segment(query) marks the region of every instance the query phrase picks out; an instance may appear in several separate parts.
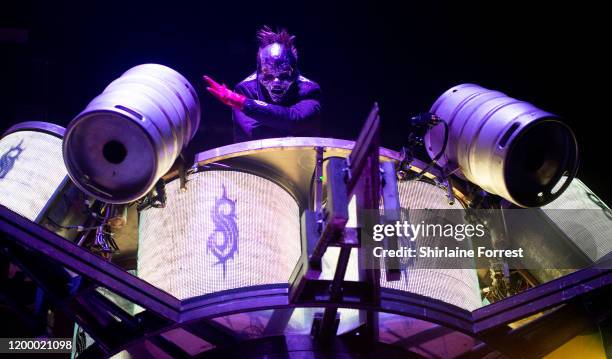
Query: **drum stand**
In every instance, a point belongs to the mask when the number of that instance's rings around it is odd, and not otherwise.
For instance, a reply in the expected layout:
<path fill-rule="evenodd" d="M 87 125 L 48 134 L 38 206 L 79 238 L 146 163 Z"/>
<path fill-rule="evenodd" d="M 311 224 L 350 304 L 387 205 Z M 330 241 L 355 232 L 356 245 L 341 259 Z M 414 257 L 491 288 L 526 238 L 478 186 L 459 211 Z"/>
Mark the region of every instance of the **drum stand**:
<path fill-rule="evenodd" d="M 337 158 L 323 158 L 323 149 L 318 147 L 315 170 L 316 187 L 314 202 L 310 204 L 314 210 L 304 211 L 302 218 L 302 245 L 306 249 L 290 280 L 290 302 L 297 304 L 316 303 L 328 305 L 323 313 L 318 313 L 314 318 L 311 331 L 312 336 L 325 343 L 335 337 L 340 319 L 337 306 L 332 305 L 349 298 L 373 305 L 378 305 L 380 301 L 380 263 L 373 263 L 372 257 L 366 254 L 371 251 L 371 244 L 361 240 L 360 228 L 347 228 L 349 199 L 355 196 L 357 203 L 357 216 L 359 225 L 363 228 L 370 228 L 380 220 L 378 211 L 381 192 L 383 196 L 385 215 L 385 221 L 392 222 L 399 220 L 400 207 L 398 198 L 395 171 L 392 163 L 386 163 L 381 167 L 379 163 L 379 150 L 380 120 L 377 103 L 372 109 L 360 134 L 353 150 L 347 159 Z M 329 246 L 340 247 L 340 252 L 332 280 L 320 280 L 323 256 Z M 359 329 L 363 337 L 376 340 L 378 335 L 377 314 L 370 311 L 361 314 L 363 326 Z M 350 282 L 344 280 L 352 248 L 357 248 L 359 255 L 359 282 Z M 399 280 L 400 274 L 396 258 L 389 258 L 390 263 L 386 263 L 388 280 Z M 323 164 L 324 160 L 329 160 L 324 176 L 327 180 L 325 206 L 323 206 Z M 397 241 L 389 237 L 384 243 L 385 249 L 397 248 Z M 385 184 L 381 190 L 381 182 Z"/>

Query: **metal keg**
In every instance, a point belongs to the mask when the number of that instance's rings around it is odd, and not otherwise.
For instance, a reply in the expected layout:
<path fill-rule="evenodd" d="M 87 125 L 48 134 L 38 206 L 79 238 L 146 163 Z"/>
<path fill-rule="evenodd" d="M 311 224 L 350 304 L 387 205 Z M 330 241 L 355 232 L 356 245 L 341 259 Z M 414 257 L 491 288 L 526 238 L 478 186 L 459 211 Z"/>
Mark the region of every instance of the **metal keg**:
<path fill-rule="evenodd" d="M 89 103 L 85 109 L 68 124 L 63 144 L 64 160 L 70 177 L 81 190 L 107 203 L 126 203 L 134 201 L 149 192 L 162 175 L 168 171 L 182 150 L 195 134 L 200 122 L 200 104 L 194 88 L 181 74 L 166 66 L 155 64 L 143 64 L 130 69 L 117 79 L 109 84 L 103 92 Z"/>
<path fill-rule="evenodd" d="M 560 121 L 557 116 L 540 109 L 529 103 L 512 98 L 500 92 L 489 90 L 474 84 L 463 84 L 451 88 L 439 97 L 430 110 L 446 122 L 449 130 L 447 147 L 444 156 L 437 162 L 442 166 L 446 166 L 451 170 L 459 169 L 459 175 L 489 192 L 500 196 L 522 207 L 533 207 L 542 206 L 554 200 L 565 190 L 577 172 L 578 154 L 576 139 L 570 128 Z M 440 153 L 444 140 L 444 126 L 436 126 L 425 136 L 425 142 L 429 155 L 433 157 Z"/>

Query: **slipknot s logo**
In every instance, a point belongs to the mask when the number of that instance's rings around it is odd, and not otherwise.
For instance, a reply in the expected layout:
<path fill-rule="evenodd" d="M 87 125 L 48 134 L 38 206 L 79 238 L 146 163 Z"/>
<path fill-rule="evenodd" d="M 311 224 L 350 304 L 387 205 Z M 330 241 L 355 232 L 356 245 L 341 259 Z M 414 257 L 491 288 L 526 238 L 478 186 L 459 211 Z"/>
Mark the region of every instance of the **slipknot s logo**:
<path fill-rule="evenodd" d="M 20 147 L 23 143 L 22 139 L 17 145 L 12 147 L 0 157 L 0 179 L 4 178 L 10 171 L 13 167 L 15 162 L 19 157 L 25 148 Z"/>
<path fill-rule="evenodd" d="M 207 251 L 212 253 L 218 260 L 217 264 L 223 264 L 223 274 L 225 278 L 227 260 L 234 257 L 234 255 L 238 250 L 238 227 L 236 221 L 236 200 L 230 200 L 227 196 L 225 185 L 223 188 L 223 192 L 221 197 L 216 200 L 211 212 L 211 215 L 215 228 L 214 232 L 209 236 L 207 244 Z"/>

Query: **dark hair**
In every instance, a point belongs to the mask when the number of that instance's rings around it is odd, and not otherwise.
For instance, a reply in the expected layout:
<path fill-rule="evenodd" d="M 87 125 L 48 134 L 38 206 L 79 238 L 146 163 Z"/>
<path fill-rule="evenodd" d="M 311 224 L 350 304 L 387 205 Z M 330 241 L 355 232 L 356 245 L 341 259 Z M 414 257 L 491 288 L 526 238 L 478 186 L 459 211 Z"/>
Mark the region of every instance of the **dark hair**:
<path fill-rule="evenodd" d="M 294 44 L 295 36 L 291 35 L 286 29 L 282 28 L 280 30 L 274 31 L 268 26 L 266 25 L 257 31 L 257 38 L 259 49 L 263 48 L 271 44 L 276 43 L 283 45 L 291 50 L 291 52 L 297 61 L 298 55 L 297 50 Z"/>

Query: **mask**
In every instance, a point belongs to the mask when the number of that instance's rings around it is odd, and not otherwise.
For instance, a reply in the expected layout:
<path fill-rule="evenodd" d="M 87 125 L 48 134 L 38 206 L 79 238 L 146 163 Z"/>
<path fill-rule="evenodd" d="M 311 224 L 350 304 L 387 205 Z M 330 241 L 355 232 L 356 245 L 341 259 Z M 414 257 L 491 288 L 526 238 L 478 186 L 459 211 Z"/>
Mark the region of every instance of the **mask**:
<path fill-rule="evenodd" d="M 259 82 L 266 90 L 271 100 L 275 103 L 279 103 L 283 101 L 287 94 L 290 87 L 295 81 L 297 77 L 297 70 L 295 64 L 295 58 L 289 49 L 278 43 L 273 43 L 259 50 L 258 57 L 258 70 L 257 77 Z"/>

